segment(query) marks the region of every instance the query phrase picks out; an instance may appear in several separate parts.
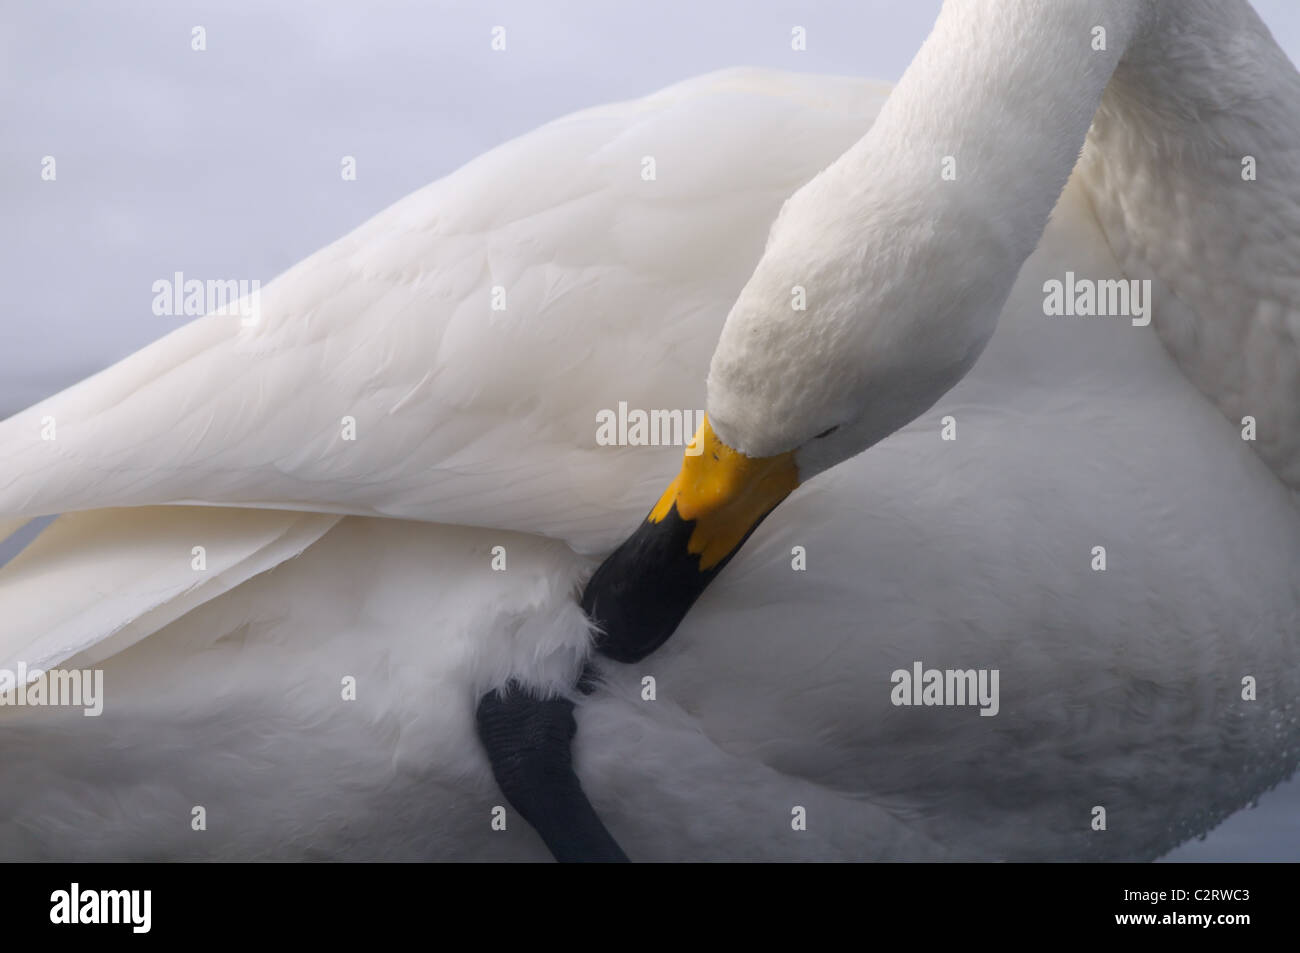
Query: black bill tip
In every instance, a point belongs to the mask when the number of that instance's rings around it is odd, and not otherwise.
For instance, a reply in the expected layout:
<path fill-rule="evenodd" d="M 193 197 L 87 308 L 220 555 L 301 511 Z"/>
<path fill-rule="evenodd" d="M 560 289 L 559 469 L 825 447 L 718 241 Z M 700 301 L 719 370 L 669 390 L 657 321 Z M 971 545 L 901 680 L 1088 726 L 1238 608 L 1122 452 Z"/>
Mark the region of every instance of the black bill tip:
<path fill-rule="evenodd" d="M 660 521 L 647 520 L 601 564 L 586 586 L 581 601 L 582 608 L 602 632 L 596 638 L 596 651 L 619 663 L 636 662 L 655 652 L 673 633 L 694 603 L 740 548 L 740 544 L 713 566 L 701 569 L 701 558 L 689 549 L 696 523 L 682 519 L 674 505 Z M 750 527 L 750 534 L 761 519 Z"/>

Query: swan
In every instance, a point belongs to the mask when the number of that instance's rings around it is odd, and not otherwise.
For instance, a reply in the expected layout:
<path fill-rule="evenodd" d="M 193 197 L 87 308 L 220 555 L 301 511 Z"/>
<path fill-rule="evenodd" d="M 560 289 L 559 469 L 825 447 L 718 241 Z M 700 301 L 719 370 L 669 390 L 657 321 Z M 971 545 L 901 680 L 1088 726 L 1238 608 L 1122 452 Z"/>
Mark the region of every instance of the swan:
<path fill-rule="evenodd" d="M 0 667 L 103 671 L 103 710 L 0 705 L 0 853 L 22 858 L 466 858 L 801 859 L 1148 859 L 1209 828 L 1296 768 L 1300 613 L 1300 291 L 1293 275 L 1300 250 L 1300 79 L 1246 2 L 951 0 L 896 89 L 860 80 L 731 69 L 547 124 L 410 196 L 266 286 L 256 324 L 214 313 L 0 424 L 0 537 L 37 515 L 62 514 L 0 572 Z M 1066 275 L 1151 281 L 1152 322 L 1044 314 L 1044 288 Z M 999 671 L 999 711 L 894 704 L 892 676 L 914 666 Z M 598 445 L 596 415 L 617 405 L 708 410 L 692 448 Z"/>

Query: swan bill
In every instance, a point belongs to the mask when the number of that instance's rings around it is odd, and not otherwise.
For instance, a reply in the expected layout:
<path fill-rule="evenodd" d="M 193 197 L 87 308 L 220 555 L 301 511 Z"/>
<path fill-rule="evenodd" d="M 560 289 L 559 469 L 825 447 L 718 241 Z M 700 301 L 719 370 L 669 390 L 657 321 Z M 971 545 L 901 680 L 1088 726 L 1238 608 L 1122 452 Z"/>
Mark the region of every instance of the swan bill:
<path fill-rule="evenodd" d="M 686 453 L 681 471 L 637 530 L 603 562 L 587 584 L 581 606 L 599 629 L 596 650 L 617 662 L 632 662 L 646 657 L 666 641 L 700 595 L 763 520 L 799 483 L 793 451 L 766 458 L 752 458 L 726 445 L 715 435 L 707 415 Z"/>

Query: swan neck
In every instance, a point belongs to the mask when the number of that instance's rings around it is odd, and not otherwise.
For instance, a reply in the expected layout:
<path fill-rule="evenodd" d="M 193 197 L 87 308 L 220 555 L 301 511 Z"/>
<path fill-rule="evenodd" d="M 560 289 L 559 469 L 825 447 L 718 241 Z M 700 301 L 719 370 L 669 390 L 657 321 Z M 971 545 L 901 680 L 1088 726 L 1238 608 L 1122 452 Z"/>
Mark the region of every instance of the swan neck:
<path fill-rule="evenodd" d="M 922 192 L 943 197 L 936 205 L 951 224 L 1005 256 L 1002 281 L 1008 292 L 1020 265 L 1036 247 L 1051 212 L 1078 159 L 1093 118 L 1116 69 L 1149 22 L 1148 4 L 1139 0 L 1007 0 L 995 4 L 976 0 L 947 0 L 932 33 L 904 75 L 864 146 L 873 159 L 882 159 L 902 177 L 929 177 Z"/>
<path fill-rule="evenodd" d="M 1294 373 L 1300 317 L 1300 284 L 1295 279 L 1300 253 L 1300 75 L 1246 0 L 1186 0 L 1153 7 L 1153 21 L 1117 67 L 1093 122 L 1078 173 L 1106 239 L 1127 278 L 1152 280 L 1153 328 L 1186 375 L 1237 427 L 1285 485 L 1300 491 L 1300 376 Z"/>

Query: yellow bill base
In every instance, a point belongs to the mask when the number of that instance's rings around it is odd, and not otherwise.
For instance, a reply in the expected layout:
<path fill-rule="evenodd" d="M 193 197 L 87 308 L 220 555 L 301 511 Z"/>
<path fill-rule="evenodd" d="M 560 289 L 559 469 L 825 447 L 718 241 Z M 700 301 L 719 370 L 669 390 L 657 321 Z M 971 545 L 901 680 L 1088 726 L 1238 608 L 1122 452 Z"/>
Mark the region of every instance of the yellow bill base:
<path fill-rule="evenodd" d="M 648 517 L 650 523 L 663 522 L 675 504 L 680 518 L 695 525 L 688 546 L 689 553 L 699 556 L 700 570 L 710 570 L 735 550 L 758 522 L 798 486 L 798 474 L 793 451 L 766 458 L 752 458 L 729 447 L 716 436 L 706 415 L 693 444 L 700 452 L 685 455 L 681 471 L 664 493 Z"/>

